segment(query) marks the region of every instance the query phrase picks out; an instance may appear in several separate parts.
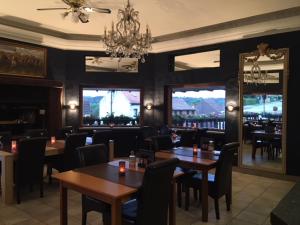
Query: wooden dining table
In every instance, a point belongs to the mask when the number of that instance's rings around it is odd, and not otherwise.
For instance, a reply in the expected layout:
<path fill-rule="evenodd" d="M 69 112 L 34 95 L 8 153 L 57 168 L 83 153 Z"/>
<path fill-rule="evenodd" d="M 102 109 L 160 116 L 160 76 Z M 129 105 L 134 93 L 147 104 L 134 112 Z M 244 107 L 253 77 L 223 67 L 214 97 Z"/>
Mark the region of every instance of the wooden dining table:
<path fill-rule="evenodd" d="M 145 169 L 137 167 L 137 162 L 134 167 L 129 167 L 129 163 L 127 159 L 121 159 L 126 162 L 126 176 L 119 176 L 118 171 L 119 160 L 115 160 L 105 164 L 100 164 L 60 173 L 52 175 L 55 178 L 59 180 L 60 184 L 60 225 L 68 225 L 68 217 L 67 194 L 69 188 L 80 193 L 100 200 L 110 205 L 111 207 L 111 225 L 122 225 L 121 210 L 122 202 L 127 200 L 138 191 L 142 184 L 143 174 Z M 169 225 L 176 225 L 175 196 L 175 178 L 183 174 L 182 172 L 177 170 L 174 172 L 172 189 L 170 194 L 169 215 Z"/>
<path fill-rule="evenodd" d="M 13 163 L 18 153 L 12 152 L 10 147 L 6 147 L 2 150 L 0 150 L 1 172 L 1 182 L 2 202 L 5 204 L 12 204 L 14 201 L 14 184 L 13 180 L 14 168 Z M 65 145 L 65 141 L 63 140 L 56 140 L 56 142 L 52 144 L 48 140 L 45 151 L 45 156 L 51 156 L 61 154 L 63 153 Z"/>
<path fill-rule="evenodd" d="M 219 157 L 220 151 L 202 151 L 199 148 L 196 156 L 193 155 L 193 148 L 187 147 L 177 147 L 170 150 L 161 150 L 155 153 L 155 159 L 163 159 L 178 158 L 180 161 L 180 166 L 187 168 L 199 170 L 202 172 L 202 186 L 201 193 L 202 215 L 202 221 L 207 223 L 208 219 L 208 171 L 216 167 L 216 164 Z"/>

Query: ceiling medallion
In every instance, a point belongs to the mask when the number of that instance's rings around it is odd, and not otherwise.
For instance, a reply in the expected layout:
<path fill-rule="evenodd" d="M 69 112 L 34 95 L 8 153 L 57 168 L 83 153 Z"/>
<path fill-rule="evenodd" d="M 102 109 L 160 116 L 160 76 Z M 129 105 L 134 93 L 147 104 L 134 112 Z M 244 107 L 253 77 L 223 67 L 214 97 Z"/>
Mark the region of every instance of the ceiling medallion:
<path fill-rule="evenodd" d="M 123 58 L 138 58 L 142 63 L 146 62 L 144 56 L 147 55 L 149 50 L 151 50 L 151 43 L 152 41 L 151 32 L 147 24 L 145 33 L 140 33 L 140 24 L 138 16 L 139 12 L 134 10 L 130 4 L 128 0 L 127 5 L 124 10 L 119 9 L 118 14 L 118 21 L 115 27 L 113 21 L 112 23 L 111 30 L 107 30 L 105 26 L 104 33 L 103 42 L 106 49 L 106 53 L 115 58 L 119 58 L 120 61 Z"/>

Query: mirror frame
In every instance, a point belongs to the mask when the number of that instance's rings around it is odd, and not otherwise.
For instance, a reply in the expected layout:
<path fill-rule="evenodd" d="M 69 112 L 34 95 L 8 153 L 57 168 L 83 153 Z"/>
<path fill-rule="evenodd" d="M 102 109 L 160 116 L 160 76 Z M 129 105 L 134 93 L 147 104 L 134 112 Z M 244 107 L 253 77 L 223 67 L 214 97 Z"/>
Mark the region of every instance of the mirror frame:
<path fill-rule="evenodd" d="M 289 48 L 281 48 L 279 49 L 268 49 L 268 53 L 272 54 L 276 54 L 281 53 L 284 55 L 283 70 L 283 85 L 282 120 L 283 123 L 282 128 L 282 155 L 281 172 L 266 168 L 262 167 L 244 165 L 242 161 L 243 157 L 243 148 L 242 150 L 243 136 L 243 107 L 244 73 L 244 66 L 245 58 L 250 57 L 256 56 L 261 53 L 257 50 L 249 53 L 239 53 L 239 72 L 238 76 L 239 82 L 239 97 L 240 111 L 238 124 L 239 128 L 239 141 L 241 144 L 239 151 L 239 167 L 256 170 L 277 173 L 286 174 L 286 154 L 287 120 L 287 92 L 289 72 Z"/>

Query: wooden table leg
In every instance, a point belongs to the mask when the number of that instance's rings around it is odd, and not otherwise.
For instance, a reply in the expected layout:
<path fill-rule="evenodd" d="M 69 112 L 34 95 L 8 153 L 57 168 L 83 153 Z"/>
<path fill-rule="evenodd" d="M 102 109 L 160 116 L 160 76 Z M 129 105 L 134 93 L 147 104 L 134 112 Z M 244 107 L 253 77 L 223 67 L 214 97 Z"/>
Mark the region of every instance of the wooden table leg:
<path fill-rule="evenodd" d="M 207 222 L 208 220 L 208 172 L 207 170 L 203 170 L 202 173 L 202 197 L 201 201 L 202 205 L 202 220 L 203 222 Z"/>
<path fill-rule="evenodd" d="M 170 196 L 169 209 L 169 225 L 176 225 L 176 184 L 175 179 L 172 183 Z"/>
<path fill-rule="evenodd" d="M 121 201 L 117 199 L 115 199 L 112 204 L 111 207 L 111 225 L 121 225 L 122 220 L 121 215 Z"/>
<path fill-rule="evenodd" d="M 60 225 L 67 225 L 68 223 L 68 209 L 67 200 L 68 202 L 67 195 L 67 188 L 63 187 L 63 185 L 64 184 L 60 183 Z"/>
<path fill-rule="evenodd" d="M 2 152 L 3 154 L 0 155 L 1 167 L 2 172 L 1 173 L 1 184 L 2 200 L 4 204 L 10 204 L 14 203 L 14 193 L 13 174 L 13 163 L 14 159 L 12 154 L 6 154 Z"/>

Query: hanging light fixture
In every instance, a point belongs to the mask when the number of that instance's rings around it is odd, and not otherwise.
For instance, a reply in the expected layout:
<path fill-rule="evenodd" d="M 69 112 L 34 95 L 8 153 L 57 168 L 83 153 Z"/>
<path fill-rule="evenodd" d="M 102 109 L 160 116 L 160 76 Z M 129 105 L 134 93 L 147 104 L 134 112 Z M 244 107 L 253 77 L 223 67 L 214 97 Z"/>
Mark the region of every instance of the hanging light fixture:
<path fill-rule="evenodd" d="M 103 42 L 106 49 L 106 53 L 113 57 L 118 57 L 121 61 L 121 58 L 136 58 L 140 59 L 142 63 L 146 62 L 144 56 L 148 54 L 148 51 L 151 50 L 151 45 L 152 39 L 150 30 L 147 24 L 145 33 L 140 33 L 140 24 L 138 16 L 139 12 L 134 10 L 130 4 L 128 0 L 127 5 L 124 10 L 120 9 L 119 8 L 118 15 L 119 22 L 118 20 L 115 27 L 113 21 L 112 23 L 111 30 L 107 30 L 105 26 L 104 33 Z"/>

